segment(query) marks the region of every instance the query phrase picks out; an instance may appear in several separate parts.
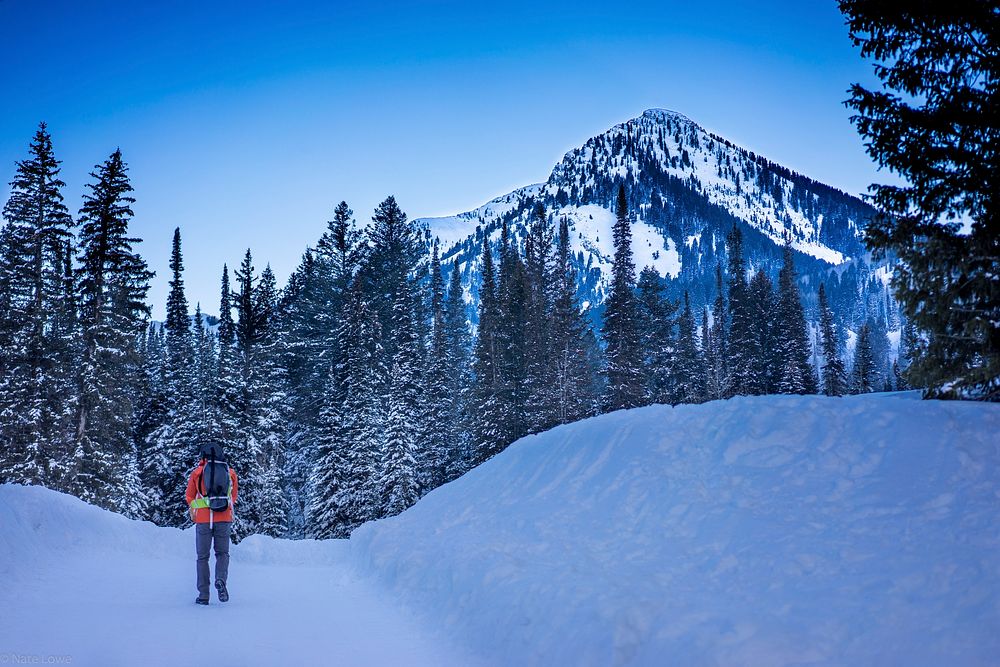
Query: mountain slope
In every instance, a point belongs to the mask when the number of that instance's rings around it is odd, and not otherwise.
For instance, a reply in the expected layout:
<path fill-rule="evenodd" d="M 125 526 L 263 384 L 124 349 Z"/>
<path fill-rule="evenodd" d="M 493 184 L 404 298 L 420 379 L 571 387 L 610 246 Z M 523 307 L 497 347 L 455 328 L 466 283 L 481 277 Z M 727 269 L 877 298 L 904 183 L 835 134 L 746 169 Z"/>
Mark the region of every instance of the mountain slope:
<path fill-rule="evenodd" d="M 1000 657 L 1000 535 L 996 529 L 1000 508 L 1000 406 L 916 400 L 915 394 L 834 398 L 761 396 L 674 407 L 656 406 L 607 414 L 525 438 L 459 479 L 435 490 L 402 515 L 362 526 L 352 534 L 351 547 L 359 563 L 442 626 L 499 665 L 988 665 Z"/>
<path fill-rule="evenodd" d="M 652 266 L 667 279 L 677 296 L 685 289 L 692 291 L 697 306 L 712 300 L 716 263 L 726 266 L 725 236 L 735 224 L 743 230 L 750 266 L 777 273 L 781 246 L 787 238 L 796 252 L 801 273 L 825 273 L 865 255 L 860 232 L 874 211 L 861 200 L 796 173 L 709 132 L 679 113 L 654 108 L 593 138 L 570 152 L 556 165 L 546 183 L 527 186 L 496 199 L 475 210 L 449 217 L 420 219 L 431 237 L 440 239 L 445 259 L 458 259 L 474 305 L 477 301 L 478 258 L 484 233 L 495 243 L 503 223 L 507 221 L 515 238 L 522 240 L 534 201 L 543 202 L 553 220 L 568 218 L 583 300 L 596 304 L 603 301 L 613 250 L 610 228 L 617 185 L 625 182 L 633 218 L 633 244 L 637 267 Z"/>

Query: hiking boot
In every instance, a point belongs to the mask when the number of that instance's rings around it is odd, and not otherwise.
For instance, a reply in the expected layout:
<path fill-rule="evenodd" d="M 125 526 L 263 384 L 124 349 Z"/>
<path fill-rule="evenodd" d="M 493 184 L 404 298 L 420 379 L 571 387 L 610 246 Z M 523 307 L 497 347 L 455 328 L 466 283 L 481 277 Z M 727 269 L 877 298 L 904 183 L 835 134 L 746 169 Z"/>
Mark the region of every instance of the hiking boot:
<path fill-rule="evenodd" d="M 207 605 L 209 604 L 209 600 L 198 597 L 197 597 L 195 601 L 197 605 Z"/>
<path fill-rule="evenodd" d="M 229 595 L 226 587 L 226 583 L 221 579 L 217 579 L 215 583 L 215 587 L 218 593 L 218 598 L 220 602 L 227 602 L 229 599 Z"/>

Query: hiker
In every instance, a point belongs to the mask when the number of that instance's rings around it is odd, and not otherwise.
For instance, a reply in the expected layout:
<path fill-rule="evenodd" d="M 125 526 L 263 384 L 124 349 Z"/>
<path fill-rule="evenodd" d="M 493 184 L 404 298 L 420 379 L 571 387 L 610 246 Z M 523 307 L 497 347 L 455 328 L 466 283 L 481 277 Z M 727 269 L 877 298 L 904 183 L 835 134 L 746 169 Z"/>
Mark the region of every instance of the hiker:
<path fill-rule="evenodd" d="M 209 589 L 210 575 L 209 562 L 210 548 L 213 542 L 216 559 L 215 568 L 215 586 L 220 603 L 228 601 L 229 597 L 226 585 L 228 572 L 230 539 L 234 505 L 237 499 L 237 477 L 235 472 L 227 466 L 221 444 L 205 444 L 201 450 L 201 460 L 190 475 L 185 496 L 189 507 L 189 512 L 196 528 L 197 580 L 198 596 L 195 601 L 201 605 L 209 605 Z"/>

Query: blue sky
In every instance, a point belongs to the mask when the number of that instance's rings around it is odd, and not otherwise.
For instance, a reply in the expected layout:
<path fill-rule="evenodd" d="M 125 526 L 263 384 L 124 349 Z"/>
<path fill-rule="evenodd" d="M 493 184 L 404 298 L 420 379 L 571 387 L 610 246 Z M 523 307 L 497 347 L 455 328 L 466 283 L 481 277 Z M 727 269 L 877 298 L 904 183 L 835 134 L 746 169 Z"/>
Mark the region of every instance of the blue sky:
<path fill-rule="evenodd" d="M 156 318 L 164 313 L 169 245 L 174 226 L 183 231 L 188 299 L 215 314 L 222 262 L 235 265 L 250 246 L 259 269 L 269 261 L 282 282 L 322 231 L 336 203 L 345 198 L 363 223 L 383 197 L 393 193 L 411 217 L 457 213 L 528 183 L 542 181 L 565 152 L 611 126 L 656 106 L 680 111 L 707 128 L 792 169 L 856 194 L 878 177 L 842 104 L 851 81 L 873 82 L 871 70 L 852 47 L 834 0 L 778 1 L 495 3 L 461 2 L 173 2 L 0 0 L 0 180 L 8 182 L 39 121 L 48 121 L 74 214 L 92 166 L 121 146 L 136 189 L 134 231 L 145 240 L 141 250 L 157 274 L 151 293 Z"/>

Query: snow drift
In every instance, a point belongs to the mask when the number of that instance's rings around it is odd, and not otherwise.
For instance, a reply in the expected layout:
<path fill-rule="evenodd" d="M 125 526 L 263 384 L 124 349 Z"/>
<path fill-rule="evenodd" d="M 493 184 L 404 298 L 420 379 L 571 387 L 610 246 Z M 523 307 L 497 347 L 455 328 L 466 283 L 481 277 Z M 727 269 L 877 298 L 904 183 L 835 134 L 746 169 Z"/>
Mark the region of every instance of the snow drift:
<path fill-rule="evenodd" d="M 742 398 L 696 406 L 657 406 L 609 414 L 522 439 L 483 466 L 434 491 L 402 515 L 360 527 L 349 540 L 355 561 L 493 663 L 541 665 L 986 665 L 1000 659 L 1000 405 L 918 401 L 910 394 L 844 398 L 802 397 Z"/>

